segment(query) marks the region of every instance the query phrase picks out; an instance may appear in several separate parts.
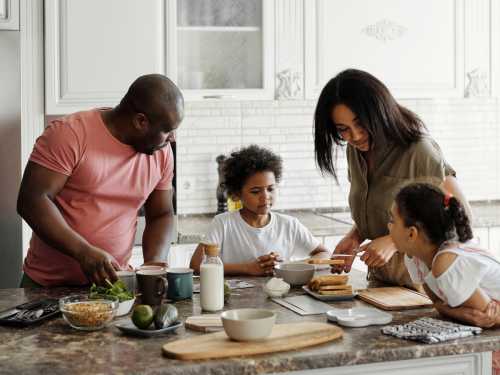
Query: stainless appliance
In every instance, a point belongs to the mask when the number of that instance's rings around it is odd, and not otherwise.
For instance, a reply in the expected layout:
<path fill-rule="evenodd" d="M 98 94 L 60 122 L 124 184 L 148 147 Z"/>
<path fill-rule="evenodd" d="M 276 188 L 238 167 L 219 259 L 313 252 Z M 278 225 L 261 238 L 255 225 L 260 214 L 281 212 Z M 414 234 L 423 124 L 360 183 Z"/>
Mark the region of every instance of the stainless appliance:
<path fill-rule="evenodd" d="M 22 218 L 17 214 L 16 203 L 22 175 L 21 130 L 21 31 L 0 31 L 0 255 L 0 289 L 7 288 L 15 288 L 19 287 L 22 275 L 23 250 L 22 245 Z"/>

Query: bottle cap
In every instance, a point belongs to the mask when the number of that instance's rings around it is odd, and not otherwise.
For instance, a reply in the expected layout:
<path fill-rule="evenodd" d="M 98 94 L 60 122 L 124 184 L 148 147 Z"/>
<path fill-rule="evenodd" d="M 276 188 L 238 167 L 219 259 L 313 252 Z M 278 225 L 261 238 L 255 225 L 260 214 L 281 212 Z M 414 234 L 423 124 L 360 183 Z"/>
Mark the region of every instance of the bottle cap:
<path fill-rule="evenodd" d="M 221 246 L 217 243 L 205 243 L 204 246 L 204 251 L 205 255 L 210 256 L 218 256 L 220 247 Z"/>

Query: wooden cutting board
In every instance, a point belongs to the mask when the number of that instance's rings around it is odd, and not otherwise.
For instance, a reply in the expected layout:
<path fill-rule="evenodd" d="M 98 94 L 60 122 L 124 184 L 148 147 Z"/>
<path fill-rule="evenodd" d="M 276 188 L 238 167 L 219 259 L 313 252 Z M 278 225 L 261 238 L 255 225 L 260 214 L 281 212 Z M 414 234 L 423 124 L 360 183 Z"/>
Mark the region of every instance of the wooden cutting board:
<path fill-rule="evenodd" d="M 206 331 L 208 327 L 223 327 L 221 318 L 220 314 L 207 314 L 203 315 L 188 317 L 185 322 L 185 327 L 191 329 L 199 331 Z"/>
<path fill-rule="evenodd" d="M 432 301 L 425 295 L 402 287 L 386 287 L 382 288 L 374 288 L 357 290 L 358 294 L 357 297 L 368 303 L 386 310 L 403 310 L 433 307 Z"/>
<path fill-rule="evenodd" d="M 259 354 L 277 352 L 296 349 L 319 344 L 333 340 L 341 337 L 343 333 L 342 329 L 326 323 L 306 322 L 302 323 L 278 324 L 274 326 L 270 336 L 262 340 L 251 342 L 239 342 L 231 340 L 224 332 L 213 333 L 182 340 L 171 342 L 164 345 L 162 349 L 164 355 L 171 358 L 186 360 L 191 360 L 228 357 Z"/>

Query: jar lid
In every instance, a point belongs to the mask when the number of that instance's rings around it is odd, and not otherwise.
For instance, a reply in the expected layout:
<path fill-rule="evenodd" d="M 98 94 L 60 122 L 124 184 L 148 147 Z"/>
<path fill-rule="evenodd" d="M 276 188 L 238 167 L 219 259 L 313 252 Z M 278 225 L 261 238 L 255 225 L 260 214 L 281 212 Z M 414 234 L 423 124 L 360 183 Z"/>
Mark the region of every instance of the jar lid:
<path fill-rule="evenodd" d="M 221 246 L 217 243 L 205 243 L 204 246 L 204 251 L 205 255 L 210 256 L 218 256 L 220 247 Z"/>

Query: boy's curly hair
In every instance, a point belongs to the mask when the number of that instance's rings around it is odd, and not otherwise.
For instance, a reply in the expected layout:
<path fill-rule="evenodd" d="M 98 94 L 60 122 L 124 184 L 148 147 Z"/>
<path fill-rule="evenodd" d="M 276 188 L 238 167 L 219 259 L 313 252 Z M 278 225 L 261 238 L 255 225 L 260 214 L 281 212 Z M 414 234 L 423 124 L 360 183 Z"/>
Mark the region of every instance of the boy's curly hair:
<path fill-rule="evenodd" d="M 241 149 L 232 151 L 229 157 L 221 162 L 221 186 L 230 198 L 233 198 L 233 193 L 238 193 L 249 177 L 257 173 L 270 171 L 273 172 L 277 183 L 281 181 L 283 167 L 282 166 L 283 161 L 281 157 L 269 150 L 253 144 L 247 147 L 242 147 Z"/>

